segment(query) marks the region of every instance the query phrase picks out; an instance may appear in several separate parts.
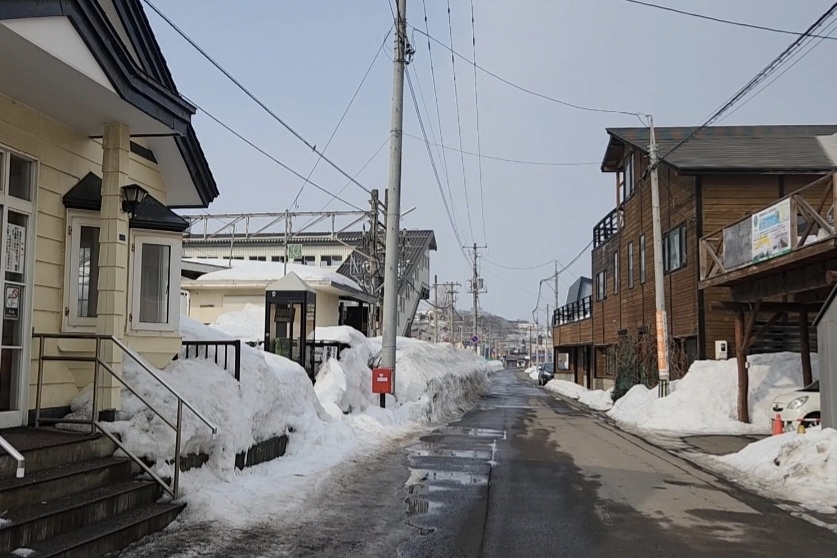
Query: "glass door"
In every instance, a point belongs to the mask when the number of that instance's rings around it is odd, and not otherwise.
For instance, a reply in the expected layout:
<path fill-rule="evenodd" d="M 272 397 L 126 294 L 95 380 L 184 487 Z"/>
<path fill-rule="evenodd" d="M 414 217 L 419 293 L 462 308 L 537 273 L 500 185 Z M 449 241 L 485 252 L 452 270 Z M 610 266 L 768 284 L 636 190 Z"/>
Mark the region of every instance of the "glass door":
<path fill-rule="evenodd" d="M 0 320 L 0 428 L 4 428 L 23 425 L 26 412 L 29 376 L 27 363 L 31 338 L 26 334 L 31 315 L 29 290 L 32 283 L 33 266 L 30 259 L 32 236 L 31 226 L 32 208 L 31 204 L 33 163 L 21 157 L 0 151 L 0 174 L 2 189 L 0 196 L 0 275 L 2 279 L 2 316 Z"/>

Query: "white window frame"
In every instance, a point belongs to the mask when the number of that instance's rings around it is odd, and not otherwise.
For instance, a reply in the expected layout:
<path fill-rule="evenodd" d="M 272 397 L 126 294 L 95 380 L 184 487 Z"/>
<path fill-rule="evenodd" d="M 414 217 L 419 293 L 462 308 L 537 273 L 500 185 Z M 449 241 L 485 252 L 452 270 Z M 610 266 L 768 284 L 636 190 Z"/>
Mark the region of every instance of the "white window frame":
<path fill-rule="evenodd" d="M 179 330 L 180 305 L 180 281 L 182 250 L 182 237 L 141 230 L 133 230 L 131 248 L 131 269 L 130 299 L 131 303 L 128 322 L 131 330 L 142 332 L 167 332 Z M 169 283 L 169 298 L 168 321 L 164 323 L 145 323 L 139 321 L 140 298 L 141 288 L 141 263 L 142 247 L 146 244 L 170 246 Z"/>
<path fill-rule="evenodd" d="M 97 322 L 97 317 L 78 317 L 79 280 L 78 273 L 78 266 L 80 250 L 80 236 L 82 227 L 97 227 L 101 232 L 102 222 L 97 212 L 80 210 L 67 210 L 68 231 L 67 240 L 70 244 L 69 249 L 65 249 L 65 286 L 64 325 L 66 330 L 79 329 L 95 329 Z"/>

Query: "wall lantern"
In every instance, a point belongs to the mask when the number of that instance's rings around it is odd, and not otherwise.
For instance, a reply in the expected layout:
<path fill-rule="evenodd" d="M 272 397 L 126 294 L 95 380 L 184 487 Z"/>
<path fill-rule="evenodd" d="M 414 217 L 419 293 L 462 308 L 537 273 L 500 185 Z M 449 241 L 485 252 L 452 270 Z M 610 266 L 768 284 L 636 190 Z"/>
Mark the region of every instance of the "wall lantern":
<path fill-rule="evenodd" d="M 148 194 L 147 190 L 136 184 L 121 187 L 122 199 L 122 210 L 133 217 L 138 207 L 144 200 Z"/>

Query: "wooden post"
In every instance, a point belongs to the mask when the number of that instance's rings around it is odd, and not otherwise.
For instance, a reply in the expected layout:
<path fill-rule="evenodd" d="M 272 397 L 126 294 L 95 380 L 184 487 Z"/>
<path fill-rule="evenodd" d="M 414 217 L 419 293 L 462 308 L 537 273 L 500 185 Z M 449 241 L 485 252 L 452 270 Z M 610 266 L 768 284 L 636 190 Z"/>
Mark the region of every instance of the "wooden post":
<path fill-rule="evenodd" d="M 803 385 L 806 386 L 813 382 L 812 373 L 810 353 L 809 327 L 808 320 L 808 314 L 806 310 L 799 313 L 799 319 L 802 366 Z"/>
<path fill-rule="evenodd" d="M 748 393 L 749 389 L 749 378 L 747 364 L 747 354 L 748 350 L 747 335 L 745 331 L 745 318 L 743 309 L 735 311 L 735 332 L 736 354 L 738 373 L 738 388 L 737 407 L 738 419 L 740 422 L 749 423 Z"/>

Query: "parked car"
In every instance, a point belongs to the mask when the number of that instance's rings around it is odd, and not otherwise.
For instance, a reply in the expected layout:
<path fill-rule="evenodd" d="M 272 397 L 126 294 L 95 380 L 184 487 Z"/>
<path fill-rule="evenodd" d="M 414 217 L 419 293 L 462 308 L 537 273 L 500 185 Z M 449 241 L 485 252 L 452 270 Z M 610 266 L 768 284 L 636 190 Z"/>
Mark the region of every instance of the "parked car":
<path fill-rule="evenodd" d="M 819 424 L 821 411 L 820 402 L 820 390 L 818 380 L 801 389 L 783 394 L 773 399 L 772 407 L 771 422 L 777 413 L 781 416 L 784 431 L 796 429 L 801 421 L 806 427 Z"/>
<path fill-rule="evenodd" d="M 540 386 L 544 385 L 554 378 L 554 362 L 546 362 L 539 366 L 538 382 Z"/>

